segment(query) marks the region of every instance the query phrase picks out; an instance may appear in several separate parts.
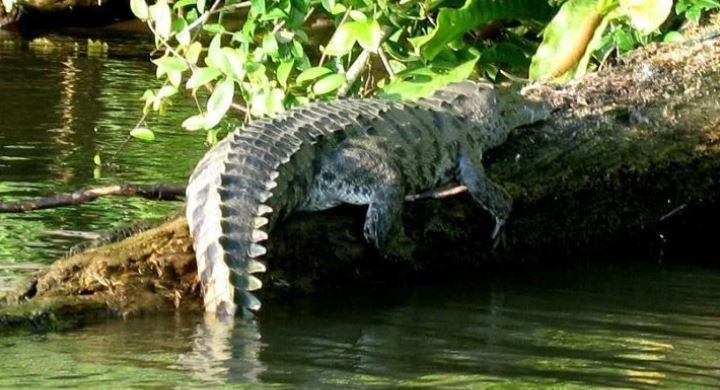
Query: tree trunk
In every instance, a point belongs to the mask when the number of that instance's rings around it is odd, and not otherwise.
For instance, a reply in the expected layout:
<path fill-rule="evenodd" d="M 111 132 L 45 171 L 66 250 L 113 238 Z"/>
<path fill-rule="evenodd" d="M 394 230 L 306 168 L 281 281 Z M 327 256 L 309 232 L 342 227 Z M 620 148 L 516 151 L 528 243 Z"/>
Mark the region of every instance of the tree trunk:
<path fill-rule="evenodd" d="M 610 254 L 615 247 L 657 257 L 672 248 L 692 250 L 712 235 L 703 228 L 717 220 L 720 189 L 720 39 L 710 38 L 678 44 L 652 45 L 623 58 L 622 63 L 564 86 L 538 85 L 530 92 L 549 99 L 557 110 L 546 124 L 515 131 L 507 143 L 487 157 L 488 174 L 508 189 L 515 200 L 514 211 L 505 229 L 505 243 L 493 251 L 490 236 L 493 221 L 465 194 L 443 199 L 407 203 L 404 225 L 418 246 L 413 264 L 384 260 L 362 239 L 363 207 L 342 207 L 324 212 L 296 215 L 271 232 L 262 299 L 283 294 L 334 289 L 351 284 L 363 286 L 410 277 L 445 274 L 455 271 L 481 270 L 491 262 L 548 261 L 583 256 L 599 248 Z M 121 242 L 98 248 L 55 263 L 21 299 L 29 301 L 0 309 L 0 325 L 62 326 L 67 319 L 74 325 L 91 315 L 121 315 L 160 310 L 200 310 L 201 302 L 191 243 L 185 220 L 180 218 Z"/>

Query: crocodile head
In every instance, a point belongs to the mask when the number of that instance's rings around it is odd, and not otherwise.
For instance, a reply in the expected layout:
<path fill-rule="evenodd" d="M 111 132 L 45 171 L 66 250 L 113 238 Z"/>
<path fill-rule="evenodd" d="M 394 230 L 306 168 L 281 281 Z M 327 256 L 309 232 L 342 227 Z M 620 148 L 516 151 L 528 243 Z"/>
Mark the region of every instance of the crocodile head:
<path fill-rule="evenodd" d="M 547 120 L 551 117 L 552 109 L 551 105 L 547 102 L 540 99 L 527 96 L 523 94 L 522 90 L 515 87 L 508 87 L 504 86 L 496 88 L 495 92 L 499 113 L 508 129 L 512 129 L 528 125 Z"/>

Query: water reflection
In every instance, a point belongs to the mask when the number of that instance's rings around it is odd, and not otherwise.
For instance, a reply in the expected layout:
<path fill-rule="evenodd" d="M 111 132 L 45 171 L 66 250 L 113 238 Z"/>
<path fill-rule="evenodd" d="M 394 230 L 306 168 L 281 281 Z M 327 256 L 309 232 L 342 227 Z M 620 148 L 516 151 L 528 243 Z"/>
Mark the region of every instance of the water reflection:
<path fill-rule="evenodd" d="M 564 383 L 568 387 L 644 388 L 715 387 L 720 386 L 720 303 L 710 287 L 720 282 L 720 275 L 703 275 L 706 283 L 698 284 L 697 273 L 678 270 L 671 276 L 650 268 L 641 282 L 633 274 L 615 270 L 609 280 L 581 275 L 563 280 L 547 274 L 550 284 L 532 279 L 497 280 L 452 287 L 414 289 L 409 291 L 383 291 L 377 296 L 305 301 L 292 304 L 269 303 L 259 322 L 223 323 L 211 319 L 195 327 L 191 351 L 179 354 L 178 366 L 193 372 L 193 377 L 217 382 L 268 383 L 298 386 L 336 385 L 375 386 L 461 386 L 500 383 L 522 386 Z M 695 298 L 704 298 L 702 307 L 696 306 Z M 697 294 L 704 290 L 708 294 L 701 297 Z"/>
<path fill-rule="evenodd" d="M 139 99 L 145 89 L 158 86 L 151 63 L 147 59 L 151 40 L 108 38 L 109 50 L 98 56 L 88 49 L 87 40 L 51 35 L 43 45 L 28 43 L 17 37 L 4 37 L 0 45 L 0 73 L 9 76 L 0 78 L 0 200 L 5 201 L 69 191 L 86 186 L 125 182 L 178 184 L 185 182 L 193 166 L 205 150 L 203 136 L 183 132 L 177 124 L 194 109 L 190 104 L 174 106 L 167 116 L 152 118 L 147 124 L 158 133 L 159 143 L 130 142 L 118 153 L 130 130 L 140 117 L 142 105 Z M 0 215 L 0 263 L 35 261 L 49 261 L 62 254 L 79 240 L 49 235 L 43 232 L 56 230 L 101 231 L 133 223 L 138 220 L 162 217 L 181 206 L 177 204 L 161 204 L 144 201 L 112 199 L 76 207 L 43 211 L 24 215 Z M 98 153 L 107 165 L 97 170 L 92 158 Z"/>

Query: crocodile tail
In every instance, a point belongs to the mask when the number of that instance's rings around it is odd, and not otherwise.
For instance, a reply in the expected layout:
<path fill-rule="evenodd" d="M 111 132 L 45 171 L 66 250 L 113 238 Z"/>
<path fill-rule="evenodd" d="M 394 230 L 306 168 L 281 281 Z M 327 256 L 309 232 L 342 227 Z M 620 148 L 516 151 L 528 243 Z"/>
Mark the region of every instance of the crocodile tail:
<path fill-rule="evenodd" d="M 186 216 L 190 233 L 193 238 L 199 277 L 203 283 L 205 307 L 207 311 L 216 312 L 223 314 L 232 315 L 235 311 L 229 268 L 221 261 L 216 260 L 222 257 L 224 251 L 217 238 L 222 234 L 220 205 L 221 201 L 220 194 L 217 190 L 221 182 L 221 175 L 225 168 L 225 160 L 231 146 L 229 137 L 220 142 L 201 159 L 190 178 L 186 191 Z M 220 277 L 210 279 L 210 275 L 220 275 Z M 213 283 L 205 283 L 211 279 Z"/>
<path fill-rule="evenodd" d="M 313 104 L 289 111 L 275 118 L 256 121 L 226 137 L 200 161 L 190 180 L 187 190 L 187 206 L 186 213 L 195 248 L 199 275 L 203 285 L 206 311 L 226 315 L 234 314 L 237 302 L 245 310 L 257 311 L 261 302 L 250 292 L 261 287 L 262 283 L 254 274 L 265 271 L 265 265 L 257 259 L 267 251 L 261 243 L 269 237 L 267 233 L 277 220 L 285 217 L 305 200 L 312 185 L 317 161 L 346 137 L 364 133 L 369 125 L 367 121 L 386 108 L 387 103 L 369 99 Z"/>

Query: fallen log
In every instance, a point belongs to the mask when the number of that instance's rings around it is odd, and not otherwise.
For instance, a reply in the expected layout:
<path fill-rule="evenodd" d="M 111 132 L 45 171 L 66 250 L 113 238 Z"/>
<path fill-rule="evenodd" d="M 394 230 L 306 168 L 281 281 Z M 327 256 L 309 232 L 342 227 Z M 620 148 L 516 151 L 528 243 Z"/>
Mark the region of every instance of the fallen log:
<path fill-rule="evenodd" d="M 425 275 L 435 275 L 459 270 L 480 272 L 492 262 L 544 261 L 582 255 L 600 248 L 639 248 L 657 258 L 668 249 L 667 234 L 680 236 L 683 250 L 694 248 L 711 234 L 705 228 L 717 219 L 720 180 L 720 40 L 709 36 L 678 44 L 652 45 L 623 58 L 621 63 L 564 86 L 538 85 L 531 92 L 551 101 L 556 110 L 550 122 L 516 131 L 506 144 L 490 155 L 488 174 L 507 187 L 515 200 L 513 215 L 506 228 L 505 246 L 491 251 L 492 220 L 466 195 L 408 203 L 404 223 L 418 246 L 412 265 L 384 260 L 362 240 L 363 207 L 342 207 L 324 212 L 296 215 L 271 233 L 262 300 L 288 293 L 331 290 L 352 284 L 363 286 Z M 72 327 L 89 315 L 128 315 L 155 311 L 200 310 L 200 290 L 195 273 L 192 247 L 185 220 L 180 218 L 117 243 L 97 248 L 57 262 L 27 289 L 6 300 L 22 303 L 0 308 L 0 325 L 41 327 L 60 326 L 69 319 Z"/>

